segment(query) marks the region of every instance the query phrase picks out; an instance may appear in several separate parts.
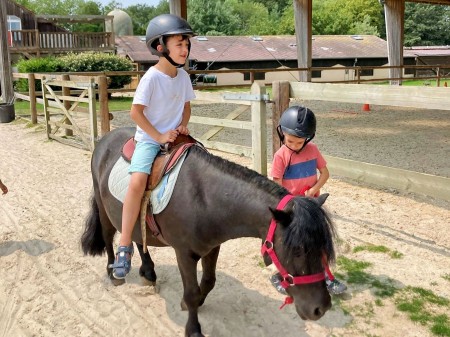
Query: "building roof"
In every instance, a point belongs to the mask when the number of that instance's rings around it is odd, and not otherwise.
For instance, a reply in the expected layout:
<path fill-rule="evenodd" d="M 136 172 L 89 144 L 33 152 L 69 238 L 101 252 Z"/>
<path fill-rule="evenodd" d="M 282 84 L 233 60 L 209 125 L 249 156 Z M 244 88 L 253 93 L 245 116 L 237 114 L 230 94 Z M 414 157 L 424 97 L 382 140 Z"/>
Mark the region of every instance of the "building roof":
<path fill-rule="evenodd" d="M 408 52 L 414 55 L 419 57 L 428 56 L 445 56 L 450 57 L 450 46 L 414 46 L 416 47 L 411 47 L 405 48 Z"/>
<path fill-rule="evenodd" d="M 192 45 L 190 59 L 199 62 L 241 62 L 246 61 L 297 60 L 297 53 L 296 36 L 198 36 L 191 39 Z M 371 35 L 314 35 L 312 43 L 312 59 L 387 58 L 387 42 L 379 37 Z M 139 36 L 116 36 L 116 43 L 119 55 L 127 55 L 133 62 L 142 63 L 157 61 L 157 57 L 152 55 L 148 50 L 145 44 L 145 37 Z M 415 57 L 406 51 L 403 57 Z"/>

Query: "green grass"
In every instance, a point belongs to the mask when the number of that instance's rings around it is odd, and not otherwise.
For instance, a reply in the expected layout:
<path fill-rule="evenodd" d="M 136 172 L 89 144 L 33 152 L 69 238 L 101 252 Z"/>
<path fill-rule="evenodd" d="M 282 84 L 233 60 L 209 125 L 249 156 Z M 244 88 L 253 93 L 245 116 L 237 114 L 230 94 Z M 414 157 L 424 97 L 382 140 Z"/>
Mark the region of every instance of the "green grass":
<path fill-rule="evenodd" d="M 431 291 L 418 287 L 412 287 L 408 286 L 401 291 L 395 300 L 396 306 L 400 311 L 407 313 L 411 320 L 425 326 L 429 327 L 432 333 L 437 336 L 450 336 L 450 322 L 447 313 L 450 309 L 450 302 L 448 299 L 438 296 Z"/>
<path fill-rule="evenodd" d="M 412 80 L 403 80 L 402 83 L 403 86 L 426 86 L 437 87 L 437 80 L 431 79 L 416 79 Z M 446 78 L 444 79 L 440 79 L 440 87 L 444 87 L 444 84 L 446 81 L 449 86 L 450 84 L 450 78 Z M 369 82 L 370 84 L 381 85 L 388 85 L 391 83 L 388 81 L 384 81 L 382 82 Z"/>
<path fill-rule="evenodd" d="M 366 244 L 368 245 L 363 245 L 354 247 L 353 252 L 356 253 L 362 251 L 366 251 L 376 253 L 383 253 L 388 254 L 391 258 L 396 259 L 402 258 L 403 254 L 397 251 L 392 251 L 388 248 L 384 246 L 380 245 L 374 245 Z"/>
<path fill-rule="evenodd" d="M 408 286 L 402 289 L 396 287 L 393 280 L 389 278 L 383 279 L 373 276 L 365 270 L 373 265 L 369 262 L 359 261 L 342 256 L 337 259 L 337 264 L 344 273 L 339 276 L 346 279 L 349 284 L 369 286 L 376 297 L 373 304 L 380 307 L 383 306 L 382 298 L 393 298 L 397 309 L 407 314 L 411 321 L 415 322 L 427 327 L 433 335 L 450 337 L 450 320 L 447 313 L 450 312 L 450 300 L 435 294 L 431 291 L 423 288 Z M 383 246 L 366 245 L 355 247 L 354 251 L 358 252 L 364 250 L 392 254 L 392 251 Z M 356 315 L 355 311 L 360 312 L 363 308 L 346 308 L 340 303 L 333 300 L 334 304 L 346 309 L 347 314 L 352 314 Z M 446 273 L 443 277 L 450 277 Z M 363 314 L 368 314 L 366 309 Z"/>

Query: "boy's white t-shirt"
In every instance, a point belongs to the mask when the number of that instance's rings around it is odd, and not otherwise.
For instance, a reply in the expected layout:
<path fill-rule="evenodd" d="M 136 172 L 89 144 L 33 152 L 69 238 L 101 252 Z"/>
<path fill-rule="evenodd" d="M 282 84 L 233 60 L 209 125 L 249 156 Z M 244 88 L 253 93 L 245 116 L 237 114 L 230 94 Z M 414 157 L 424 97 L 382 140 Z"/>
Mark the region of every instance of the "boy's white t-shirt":
<path fill-rule="evenodd" d="M 150 122 L 160 133 L 164 133 L 170 130 L 176 129 L 181 123 L 184 109 L 184 104 L 196 97 L 188 74 L 183 68 L 177 68 L 177 76 L 173 78 L 165 74 L 153 67 L 151 67 L 144 75 L 141 79 L 135 93 L 133 104 L 145 105 L 144 114 Z M 138 126 L 135 135 L 135 141 L 152 143 L 160 145 Z"/>

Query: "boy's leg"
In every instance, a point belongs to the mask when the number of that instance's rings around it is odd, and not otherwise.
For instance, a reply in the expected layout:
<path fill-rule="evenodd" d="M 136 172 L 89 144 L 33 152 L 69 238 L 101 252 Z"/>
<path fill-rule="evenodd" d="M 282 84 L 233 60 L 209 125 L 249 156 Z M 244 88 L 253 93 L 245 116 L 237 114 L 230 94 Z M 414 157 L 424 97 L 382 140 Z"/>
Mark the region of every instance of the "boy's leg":
<path fill-rule="evenodd" d="M 159 145 L 144 143 L 137 143 L 136 147 L 129 170 L 131 177 L 130 181 L 123 205 L 122 216 L 122 221 L 121 236 L 115 263 L 111 266 L 113 269 L 113 274 L 115 278 L 122 279 L 128 274 L 131 268 L 131 258 L 133 254 L 132 233 L 140 211 L 141 201 L 143 197 L 147 183 L 147 179 L 151 169 L 154 160 L 159 151 Z"/>

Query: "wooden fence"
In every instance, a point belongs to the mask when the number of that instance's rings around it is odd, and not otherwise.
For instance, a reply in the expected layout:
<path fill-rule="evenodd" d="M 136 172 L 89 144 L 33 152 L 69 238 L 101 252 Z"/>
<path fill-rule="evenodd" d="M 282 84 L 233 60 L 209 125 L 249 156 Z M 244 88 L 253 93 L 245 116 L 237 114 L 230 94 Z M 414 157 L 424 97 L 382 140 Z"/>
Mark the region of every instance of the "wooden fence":
<path fill-rule="evenodd" d="M 98 115 L 100 123 L 100 135 L 102 136 L 111 130 L 110 120 L 114 117 L 109 111 L 108 102 L 108 81 L 105 75 L 95 76 L 36 74 L 20 74 L 14 73 L 14 78 L 26 78 L 29 82 L 29 91 L 28 95 L 16 93 L 16 97 L 30 102 L 31 119 L 32 123 L 37 124 L 37 111 L 36 104 L 40 103 L 44 105 L 47 133 L 48 137 L 65 143 L 93 150 L 97 140 L 97 112 L 95 106 L 95 96 L 98 92 L 99 100 L 99 108 Z M 224 119 L 196 116 L 191 116 L 190 122 L 208 125 L 214 127 L 199 139 L 208 148 L 245 156 L 252 158 L 253 164 L 253 169 L 262 174 L 267 175 L 267 151 L 265 87 L 255 82 L 252 86 L 250 95 L 226 101 L 242 105 Z M 252 134 L 252 146 L 250 147 L 235 144 L 213 141 L 209 139 L 225 127 L 250 130 Z M 89 113 L 88 128 L 79 126 L 74 117 L 74 112 L 81 113 Z M 234 120 L 249 106 L 251 110 L 251 121 L 240 121 Z M 211 95 L 204 94 L 196 99 L 218 102 L 224 99 L 213 94 Z M 41 80 L 43 84 L 43 99 L 35 93 L 35 80 Z M 60 115 L 60 120 L 54 121 L 50 119 L 50 113 Z M 74 131 L 81 142 L 72 141 L 68 136 L 73 136 Z M 90 104 L 88 109 L 82 108 L 78 106 L 80 102 Z M 61 129 L 66 131 L 65 136 L 56 135 L 56 131 Z M 81 96 L 74 96 L 74 89 L 78 90 L 77 95 L 81 89 Z M 61 93 L 57 92 L 53 86 L 61 87 Z M 89 91 L 91 86 L 94 91 Z"/>
<path fill-rule="evenodd" d="M 309 100 L 330 101 L 351 103 L 385 105 L 392 106 L 444 110 L 450 110 L 450 89 L 443 87 L 411 87 L 353 84 L 332 84 L 297 82 L 279 81 L 273 83 L 272 90 L 274 103 L 273 116 L 273 125 L 277 125 L 282 112 L 288 107 L 290 98 Z M 388 167 L 329 156 L 325 156 L 333 174 L 351 178 L 355 180 L 388 188 L 395 188 L 402 191 L 422 194 L 450 201 L 450 179 L 448 178 Z M 274 151 L 277 151 L 277 142 L 274 142 Z"/>

